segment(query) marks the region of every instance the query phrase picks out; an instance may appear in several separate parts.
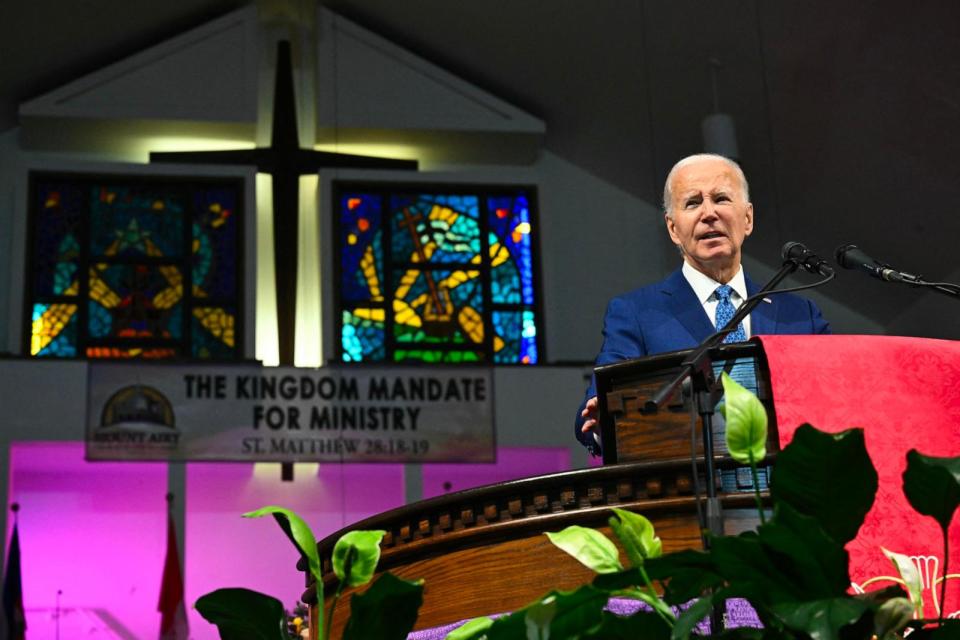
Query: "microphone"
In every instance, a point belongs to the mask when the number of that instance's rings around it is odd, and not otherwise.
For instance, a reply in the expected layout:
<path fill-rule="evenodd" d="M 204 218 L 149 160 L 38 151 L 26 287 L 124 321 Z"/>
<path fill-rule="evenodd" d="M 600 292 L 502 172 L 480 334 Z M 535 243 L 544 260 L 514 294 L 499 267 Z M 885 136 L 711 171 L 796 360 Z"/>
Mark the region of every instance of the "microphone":
<path fill-rule="evenodd" d="M 807 248 L 803 243 L 797 242 L 787 242 L 783 247 L 781 251 L 781 257 L 786 262 L 793 262 L 801 266 L 807 271 L 811 273 L 818 273 L 826 277 L 833 275 L 833 270 L 825 260 Z"/>
<path fill-rule="evenodd" d="M 889 282 L 901 282 L 914 283 L 920 280 L 919 276 L 895 270 L 886 265 L 875 260 L 853 244 L 845 244 L 836 249 L 835 256 L 838 264 L 845 269 L 860 270 L 866 271 L 870 276 Z"/>

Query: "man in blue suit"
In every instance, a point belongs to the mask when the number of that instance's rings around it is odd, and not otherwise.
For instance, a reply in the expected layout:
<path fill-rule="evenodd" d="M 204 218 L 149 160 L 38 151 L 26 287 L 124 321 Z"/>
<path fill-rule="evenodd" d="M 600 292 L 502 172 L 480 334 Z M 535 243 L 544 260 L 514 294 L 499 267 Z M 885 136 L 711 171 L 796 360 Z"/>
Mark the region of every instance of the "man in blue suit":
<path fill-rule="evenodd" d="M 683 257 L 683 265 L 662 281 L 616 297 L 609 303 L 604 319 L 603 344 L 595 364 L 602 365 L 644 356 L 694 347 L 724 324 L 746 297 L 757 292 L 760 287 L 746 277 L 741 266 L 741 251 L 744 240 L 752 233 L 754 220 L 747 181 L 738 164 L 724 157 L 711 154 L 698 154 L 680 160 L 668 174 L 664 190 L 664 218 L 669 235 Z M 750 335 L 830 333 L 829 325 L 812 302 L 790 293 L 767 297 L 724 342 L 745 341 Z M 595 455 L 599 454 L 596 390 L 592 381 L 576 422 L 576 437 Z"/>

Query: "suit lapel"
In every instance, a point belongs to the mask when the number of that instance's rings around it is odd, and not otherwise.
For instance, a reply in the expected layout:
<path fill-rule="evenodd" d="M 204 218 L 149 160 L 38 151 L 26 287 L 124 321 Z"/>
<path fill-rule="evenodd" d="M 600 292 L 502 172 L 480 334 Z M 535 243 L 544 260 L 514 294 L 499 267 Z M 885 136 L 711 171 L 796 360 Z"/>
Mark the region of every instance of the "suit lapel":
<path fill-rule="evenodd" d="M 750 314 L 751 322 L 751 335 L 767 335 L 776 333 L 776 303 L 772 301 L 776 298 L 769 296 L 771 302 L 761 301 Z M 749 279 L 745 277 L 748 295 L 753 296 L 760 288 Z"/>
<path fill-rule="evenodd" d="M 680 270 L 675 270 L 664 283 L 662 291 L 667 299 L 667 305 L 673 315 L 698 343 L 715 331 L 714 325 L 707 315 L 692 289 Z"/>

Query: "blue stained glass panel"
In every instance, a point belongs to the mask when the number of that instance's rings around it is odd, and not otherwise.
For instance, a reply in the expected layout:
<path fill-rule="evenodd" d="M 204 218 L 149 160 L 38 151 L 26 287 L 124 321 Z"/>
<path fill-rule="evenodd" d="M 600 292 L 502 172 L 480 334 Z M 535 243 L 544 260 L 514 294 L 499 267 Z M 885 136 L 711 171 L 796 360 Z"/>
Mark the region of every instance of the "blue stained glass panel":
<path fill-rule="evenodd" d="M 31 353 L 38 357 L 73 357 L 77 355 L 76 349 L 78 320 L 75 305 L 55 304 L 33 304 L 32 321 L 33 328 L 32 339 L 35 343 L 31 348 Z"/>
<path fill-rule="evenodd" d="M 392 243 L 394 261 L 441 264 L 452 263 L 469 263 L 480 251 L 480 229 L 477 215 L 478 201 L 477 197 L 464 197 L 420 196 L 415 199 L 406 196 L 391 198 L 391 214 L 393 222 Z"/>
<path fill-rule="evenodd" d="M 104 185 L 91 187 L 88 196 L 90 200 L 90 216 L 91 250 L 95 256 L 156 257 L 177 258 L 183 255 L 183 231 L 185 206 L 180 195 L 171 189 L 152 189 L 148 187 L 133 187 Z"/>
<path fill-rule="evenodd" d="M 235 342 L 234 325 L 236 310 L 232 308 L 212 307 L 208 308 L 196 308 L 191 318 L 192 344 L 192 356 L 202 359 L 224 359 L 232 357 Z"/>
<path fill-rule="evenodd" d="M 74 357 L 77 355 L 76 346 L 76 332 L 77 320 L 72 318 L 67 327 L 52 341 L 43 349 L 35 355 L 39 357 Z"/>
<path fill-rule="evenodd" d="M 471 217 L 478 218 L 479 214 L 479 201 L 477 197 L 473 195 L 434 195 L 435 196 L 424 196 L 442 206 L 446 206 L 458 211 L 464 212 Z"/>
<path fill-rule="evenodd" d="M 523 327 L 522 332 L 520 362 L 526 364 L 534 364 L 538 362 L 538 356 L 536 339 L 537 331 L 535 313 L 531 310 L 525 310 L 523 313 Z"/>
<path fill-rule="evenodd" d="M 345 309 L 342 320 L 343 326 L 341 339 L 343 352 L 343 360 L 347 362 L 376 361 L 382 361 L 385 356 L 385 334 L 383 322 L 360 317 Z"/>
<path fill-rule="evenodd" d="M 96 338 L 108 337 L 112 334 L 113 318 L 112 313 L 100 303 L 91 300 L 88 305 L 89 336 Z"/>
<path fill-rule="evenodd" d="M 494 362 L 498 364 L 507 363 L 514 363 L 519 362 L 521 330 L 522 324 L 520 311 L 493 311 L 492 316 L 492 322 L 495 333 L 503 342 L 503 348 L 494 351 Z"/>
<path fill-rule="evenodd" d="M 468 362 L 531 363 L 538 362 L 531 204 L 528 192 L 522 189 L 457 187 L 440 193 L 409 186 L 395 189 L 374 183 L 368 186 L 346 185 L 336 196 L 340 214 L 338 246 L 340 265 L 341 359 L 352 362 L 384 360 L 398 362 L 448 363 Z M 357 220 L 364 214 L 366 228 L 360 229 Z M 377 230 L 365 239 L 360 233 Z"/>
<path fill-rule="evenodd" d="M 114 358 L 125 357 L 166 358 L 192 354 L 202 358 L 235 358 L 239 354 L 235 306 L 241 290 L 240 246 L 242 182 L 236 179 L 205 178 L 197 179 L 65 174 L 31 173 L 31 281 L 28 304 L 44 309 L 28 328 L 31 354 L 49 356 Z M 217 309 L 218 326 L 208 316 L 198 317 L 198 301 Z M 218 344 L 208 344 L 211 334 Z M 64 304 L 73 297 L 75 304 Z"/>
<path fill-rule="evenodd" d="M 166 326 L 171 337 L 177 340 L 181 340 L 183 337 L 183 321 L 182 317 L 183 313 L 183 305 L 179 303 L 173 306 L 169 311 L 169 320 Z"/>
<path fill-rule="evenodd" d="M 341 298 L 346 302 L 382 300 L 383 294 L 382 216 L 382 198 L 375 194 L 353 192 L 342 195 L 339 202 L 340 216 L 340 232 Z"/>
<path fill-rule="evenodd" d="M 78 266 L 76 262 L 61 262 L 56 265 L 55 269 L 54 278 L 53 295 L 68 295 L 73 289 L 76 284 Z"/>
<path fill-rule="evenodd" d="M 517 304 L 521 302 L 520 278 L 515 263 L 511 261 L 507 261 L 491 270 L 491 298 L 494 303 L 513 304 Z"/>
<path fill-rule="evenodd" d="M 397 342 L 417 343 L 482 344 L 484 330 L 482 316 L 483 309 L 482 284 L 479 271 L 416 270 L 394 271 L 394 283 L 397 289 L 396 298 L 401 304 L 394 308 L 394 332 Z"/>
<path fill-rule="evenodd" d="M 493 324 L 497 335 L 503 342 L 503 348 L 495 352 L 493 360 L 497 363 L 509 363 L 536 364 L 538 360 L 536 341 L 536 334 L 535 315 L 531 309 L 521 311 L 494 311 L 492 317 Z"/>
<path fill-rule="evenodd" d="M 97 328 L 109 327 L 110 331 L 109 337 L 130 338 L 173 338 L 171 326 L 174 317 L 173 308 L 181 298 L 179 274 L 175 267 L 166 267 L 120 264 L 96 264 L 91 271 L 91 281 L 90 285 L 91 305 L 101 306 L 111 317 L 110 324 L 102 323 Z"/>
<path fill-rule="evenodd" d="M 193 221 L 191 226 L 193 243 L 192 252 L 193 257 L 192 272 L 194 296 L 207 297 L 218 299 L 235 297 L 237 293 L 237 278 L 236 249 L 238 238 L 237 194 L 234 189 L 213 187 L 206 189 L 198 189 L 194 194 Z"/>
<path fill-rule="evenodd" d="M 83 189 L 60 183 L 40 185 L 35 196 L 34 207 L 36 221 L 33 245 L 33 262 L 31 266 L 34 296 L 64 295 L 75 283 L 77 264 L 80 257 L 80 248 L 78 239 L 83 211 Z"/>
<path fill-rule="evenodd" d="M 490 212 L 489 219 L 491 231 L 508 250 L 520 276 L 522 304 L 533 305 L 535 301 L 531 234 L 532 230 L 529 201 L 525 195 L 521 194 L 514 197 L 508 196 L 489 197 L 488 204 Z"/>
<path fill-rule="evenodd" d="M 201 359 L 228 359 L 233 357 L 233 352 L 232 347 L 224 344 L 208 333 L 202 331 L 196 318 L 192 319 L 193 324 L 194 338 L 192 342 L 192 353 L 193 357 Z"/>
<path fill-rule="evenodd" d="M 208 298 L 209 277 L 214 268 L 214 256 L 211 239 L 198 225 L 193 224 L 193 254 L 192 269 L 193 295 L 199 298 Z"/>

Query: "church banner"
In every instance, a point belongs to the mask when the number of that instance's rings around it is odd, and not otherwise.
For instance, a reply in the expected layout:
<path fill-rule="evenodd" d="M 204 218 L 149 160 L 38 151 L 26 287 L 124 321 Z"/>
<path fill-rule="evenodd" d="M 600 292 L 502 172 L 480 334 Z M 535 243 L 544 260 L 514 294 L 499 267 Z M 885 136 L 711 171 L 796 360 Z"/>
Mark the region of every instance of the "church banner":
<path fill-rule="evenodd" d="M 318 369 L 258 366 L 101 363 L 89 363 L 86 450 L 87 460 L 152 460 L 286 462 L 494 462 L 495 451 L 492 370 L 484 367 L 418 368 L 327 367 Z"/>

